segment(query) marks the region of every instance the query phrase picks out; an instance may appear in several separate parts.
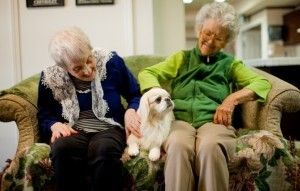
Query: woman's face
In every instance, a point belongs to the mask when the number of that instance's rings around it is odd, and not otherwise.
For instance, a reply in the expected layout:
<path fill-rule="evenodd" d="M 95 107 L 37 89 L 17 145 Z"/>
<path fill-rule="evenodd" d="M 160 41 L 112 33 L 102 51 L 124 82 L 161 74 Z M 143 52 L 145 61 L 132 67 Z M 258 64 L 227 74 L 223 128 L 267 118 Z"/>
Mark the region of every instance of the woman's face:
<path fill-rule="evenodd" d="M 205 21 L 202 28 L 199 32 L 198 37 L 198 45 L 202 55 L 207 56 L 213 55 L 218 52 L 223 48 L 225 47 L 228 39 L 228 32 L 216 21 L 212 19 L 208 19 L 210 20 Z"/>
<path fill-rule="evenodd" d="M 84 81 L 90 81 L 94 80 L 96 73 L 96 59 L 90 54 L 83 60 L 85 61 L 75 62 L 68 64 L 66 68 L 69 73 L 76 78 L 81 80 Z"/>

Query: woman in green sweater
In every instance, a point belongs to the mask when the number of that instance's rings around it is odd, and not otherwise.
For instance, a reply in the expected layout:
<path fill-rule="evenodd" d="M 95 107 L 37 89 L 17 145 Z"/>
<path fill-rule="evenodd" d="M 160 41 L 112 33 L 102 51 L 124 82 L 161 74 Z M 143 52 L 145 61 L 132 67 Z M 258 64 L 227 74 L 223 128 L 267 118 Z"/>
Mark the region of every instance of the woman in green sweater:
<path fill-rule="evenodd" d="M 232 126 L 232 117 L 235 107 L 239 104 L 254 100 L 264 102 L 271 87 L 270 83 L 263 77 L 257 74 L 245 66 L 242 61 L 235 58 L 221 51 L 227 44 L 235 38 L 239 30 L 237 14 L 232 6 L 226 3 L 213 3 L 203 6 L 197 14 L 195 28 L 198 39 L 197 46 L 193 49 L 185 51 L 180 51 L 170 56 L 164 61 L 153 66 L 147 68 L 140 73 L 138 78 L 143 92 L 153 87 L 160 87 L 160 84 L 168 81 L 172 81 L 171 88 L 171 96 L 175 103 L 175 108 L 174 110 L 176 119 L 173 124 L 170 134 L 164 145 L 167 156 L 165 167 L 165 182 L 167 191 L 181 191 L 204 190 L 214 191 L 228 190 L 229 184 L 229 175 L 227 163 L 235 150 L 235 130 Z M 236 84 L 240 90 L 235 92 L 231 91 L 231 84 Z"/>

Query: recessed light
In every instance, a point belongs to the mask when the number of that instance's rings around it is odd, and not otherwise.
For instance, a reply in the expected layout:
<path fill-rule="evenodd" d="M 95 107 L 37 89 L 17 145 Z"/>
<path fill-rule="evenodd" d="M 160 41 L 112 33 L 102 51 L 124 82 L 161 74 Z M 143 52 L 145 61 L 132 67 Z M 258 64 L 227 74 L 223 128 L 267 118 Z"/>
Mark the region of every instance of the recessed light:
<path fill-rule="evenodd" d="M 187 4 L 192 3 L 193 0 L 183 0 L 183 3 Z"/>

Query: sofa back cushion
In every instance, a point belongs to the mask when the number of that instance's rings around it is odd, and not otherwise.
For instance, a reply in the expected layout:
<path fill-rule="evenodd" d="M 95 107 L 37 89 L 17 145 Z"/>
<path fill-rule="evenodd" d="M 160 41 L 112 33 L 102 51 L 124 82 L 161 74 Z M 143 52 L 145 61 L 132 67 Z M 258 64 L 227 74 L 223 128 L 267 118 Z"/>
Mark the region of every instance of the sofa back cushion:
<path fill-rule="evenodd" d="M 148 55 L 140 55 L 138 56 L 129 56 L 124 58 L 124 60 L 126 64 L 136 78 L 137 78 L 138 73 L 143 69 L 150 66 L 158 63 L 164 60 L 166 58 L 162 56 Z"/>
<path fill-rule="evenodd" d="M 8 89 L 6 89 L 2 91 L 0 91 L 0 96 L 6 95 L 7 94 L 11 94 L 19 96 L 25 99 L 35 106 L 37 109 L 37 97 L 38 85 L 40 77 L 40 73 L 38 73 L 20 82 Z"/>

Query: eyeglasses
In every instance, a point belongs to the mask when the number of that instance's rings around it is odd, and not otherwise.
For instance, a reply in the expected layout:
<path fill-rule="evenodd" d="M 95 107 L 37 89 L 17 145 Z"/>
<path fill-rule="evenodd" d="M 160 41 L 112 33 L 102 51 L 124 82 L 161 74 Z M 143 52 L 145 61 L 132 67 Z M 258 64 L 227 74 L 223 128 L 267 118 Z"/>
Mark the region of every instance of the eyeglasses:
<path fill-rule="evenodd" d="M 76 66 L 72 68 L 73 71 L 77 73 L 81 72 L 86 70 L 86 68 L 93 64 L 94 64 L 94 57 L 93 55 L 89 55 L 87 58 L 83 59 L 85 61 L 81 61 L 77 64 L 76 65 Z"/>
<path fill-rule="evenodd" d="M 218 35 L 214 33 L 211 31 L 203 30 L 205 31 L 201 31 L 202 38 L 204 38 L 206 40 L 213 40 L 217 43 L 222 44 L 222 43 L 226 43 L 226 41 L 227 39 L 225 34 L 222 34 Z"/>

